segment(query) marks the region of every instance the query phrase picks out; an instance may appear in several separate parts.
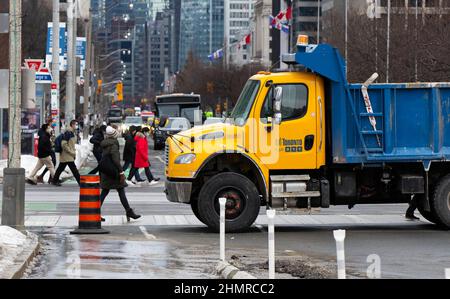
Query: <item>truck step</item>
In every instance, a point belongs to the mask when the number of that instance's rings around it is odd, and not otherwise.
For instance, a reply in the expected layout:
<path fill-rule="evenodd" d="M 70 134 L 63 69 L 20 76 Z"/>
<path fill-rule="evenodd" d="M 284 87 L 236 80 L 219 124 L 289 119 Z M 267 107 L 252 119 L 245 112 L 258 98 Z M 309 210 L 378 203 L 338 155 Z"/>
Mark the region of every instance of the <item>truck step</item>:
<path fill-rule="evenodd" d="M 308 181 L 310 180 L 310 176 L 308 175 L 273 175 L 269 177 L 272 182 L 277 182 L 294 181 Z"/>
<path fill-rule="evenodd" d="M 360 116 L 363 117 L 371 117 L 369 116 L 378 117 L 382 117 L 383 115 L 383 113 L 360 113 Z"/>
<path fill-rule="evenodd" d="M 303 192 L 295 192 L 289 193 L 291 192 L 274 193 L 272 194 L 272 198 L 299 198 L 316 197 L 320 197 L 320 191 L 305 191 Z"/>
<path fill-rule="evenodd" d="M 383 133 L 384 132 L 379 130 L 377 131 L 361 131 L 362 134 L 367 135 L 382 135 Z"/>

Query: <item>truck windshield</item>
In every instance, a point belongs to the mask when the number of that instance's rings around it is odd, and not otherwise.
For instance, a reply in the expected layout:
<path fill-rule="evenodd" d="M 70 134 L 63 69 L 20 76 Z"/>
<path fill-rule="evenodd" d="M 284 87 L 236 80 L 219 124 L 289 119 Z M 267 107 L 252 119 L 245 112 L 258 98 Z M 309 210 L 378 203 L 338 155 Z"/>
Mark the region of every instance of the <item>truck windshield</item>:
<path fill-rule="evenodd" d="M 240 126 L 244 125 L 248 117 L 250 111 L 255 99 L 259 89 L 260 81 L 254 80 L 249 80 L 244 87 L 235 107 L 232 112 L 230 117 L 236 125 Z"/>

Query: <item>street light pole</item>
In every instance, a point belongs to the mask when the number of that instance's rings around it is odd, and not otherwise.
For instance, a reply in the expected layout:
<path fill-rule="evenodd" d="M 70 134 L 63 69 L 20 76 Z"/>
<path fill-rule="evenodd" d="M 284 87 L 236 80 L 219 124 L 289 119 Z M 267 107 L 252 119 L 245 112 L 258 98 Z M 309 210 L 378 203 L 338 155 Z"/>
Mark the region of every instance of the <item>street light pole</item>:
<path fill-rule="evenodd" d="M 85 121 L 84 123 L 83 138 L 86 139 L 88 138 L 89 130 L 89 125 L 88 127 L 89 119 L 89 103 L 93 104 L 90 98 L 90 93 L 91 71 L 91 62 L 92 40 L 92 16 L 91 9 L 89 9 L 89 18 L 85 24 L 86 40 L 87 49 L 86 50 L 86 64 L 84 76 L 84 94 L 83 113 Z"/>
<path fill-rule="evenodd" d="M 73 59 L 75 50 L 74 47 L 76 41 L 74 41 L 74 0 L 67 0 L 67 37 L 67 66 L 66 89 L 65 114 L 65 123 L 67 124 L 73 119 L 71 114 L 72 110 L 71 106 L 74 101 L 75 82 L 74 73 L 74 61 Z"/>
<path fill-rule="evenodd" d="M 53 0 L 53 12 L 52 35 L 52 76 L 53 82 L 56 86 L 56 99 L 53 99 L 51 105 L 51 110 L 57 113 L 52 113 L 52 117 L 54 117 L 55 129 L 55 133 L 58 137 L 60 130 L 60 123 L 59 119 L 60 115 L 59 95 L 60 85 L 60 69 L 59 65 L 60 33 L 59 25 L 60 21 L 60 9 L 59 0 Z"/>

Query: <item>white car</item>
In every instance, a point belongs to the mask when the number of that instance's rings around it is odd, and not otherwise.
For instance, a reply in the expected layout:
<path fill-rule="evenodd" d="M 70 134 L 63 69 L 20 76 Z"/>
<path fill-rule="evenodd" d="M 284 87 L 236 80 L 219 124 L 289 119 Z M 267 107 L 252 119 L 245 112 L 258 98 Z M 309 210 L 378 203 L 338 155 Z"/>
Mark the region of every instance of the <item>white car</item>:
<path fill-rule="evenodd" d="M 142 117 L 138 116 L 127 116 L 125 119 L 124 123 L 123 123 L 121 128 L 122 133 L 126 133 L 131 126 L 143 126 L 143 124 Z"/>

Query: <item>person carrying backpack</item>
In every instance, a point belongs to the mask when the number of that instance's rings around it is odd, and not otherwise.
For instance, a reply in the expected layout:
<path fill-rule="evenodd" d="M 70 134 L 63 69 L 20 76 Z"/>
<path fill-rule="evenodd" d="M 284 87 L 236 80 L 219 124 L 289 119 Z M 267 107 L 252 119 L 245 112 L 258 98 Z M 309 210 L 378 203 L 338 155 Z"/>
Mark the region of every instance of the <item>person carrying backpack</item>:
<path fill-rule="evenodd" d="M 108 167 L 107 168 L 114 167 L 115 174 L 107 173 L 104 167 L 100 169 L 100 185 L 102 190 L 100 196 L 102 206 L 111 189 L 117 190 L 121 202 L 126 212 L 127 221 L 130 221 L 130 218 L 137 219 L 141 217 L 141 215 L 137 215 L 130 207 L 125 192 L 125 188 L 127 185 L 125 181 L 125 176 L 120 161 L 119 143 L 118 142 L 119 132 L 111 126 L 107 126 L 105 134 L 105 138 L 101 143 L 103 154 L 101 163 L 107 162 Z M 104 221 L 103 217 L 101 221 Z M 109 160 L 102 160 L 107 159 Z"/>
<path fill-rule="evenodd" d="M 55 144 L 55 151 L 60 153 L 60 163 L 56 171 L 52 184 L 56 186 L 61 186 L 61 182 L 59 180 L 61 174 L 68 165 L 79 185 L 80 183 L 80 175 L 77 168 L 75 164 L 76 154 L 76 149 L 77 137 L 75 134 L 77 126 L 77 120 L 71 120 L 70 125 L 64 133 L 57 137 Z"/>
<path fill-rule="evenodd" d="M 104 139 L 104 134 L 106 130 L 106 126 L 102 125 L 101 127 L 95 129 L 93 133 L 93 137 L 91 137 L 90 142 L 90 143 L 94 145 L 93 149 L 93 153 L 97 161 L 97 163 L 100 163 L 102 156 L 102 149 L 100 144 Z M 99 171 L 98 166 L 93 169 L 93 170 L 88 173 L 90 174 L 94 174 L 98 172 Z"/>
<path fill-rule="evenodd" d="M 52 128 L 47 124 L 43 124 L 38 134 L 39 135 L 38 148 L 38 157 L 39 159 L 35 167 L 26 180 L 28 184 L 37 185 L 37 181 L 36 176 L 37 172 L 44 166 L 46 166 L 50 172 L 50 182 L 55 175 L 55 170 L 51 155 L 52 153 L 52 145 L 50 140 Z"/>

